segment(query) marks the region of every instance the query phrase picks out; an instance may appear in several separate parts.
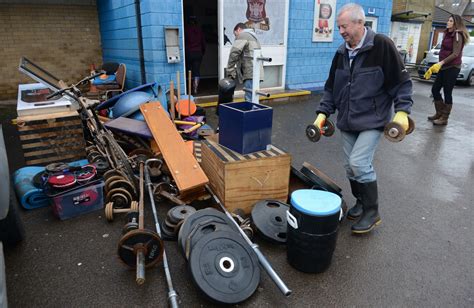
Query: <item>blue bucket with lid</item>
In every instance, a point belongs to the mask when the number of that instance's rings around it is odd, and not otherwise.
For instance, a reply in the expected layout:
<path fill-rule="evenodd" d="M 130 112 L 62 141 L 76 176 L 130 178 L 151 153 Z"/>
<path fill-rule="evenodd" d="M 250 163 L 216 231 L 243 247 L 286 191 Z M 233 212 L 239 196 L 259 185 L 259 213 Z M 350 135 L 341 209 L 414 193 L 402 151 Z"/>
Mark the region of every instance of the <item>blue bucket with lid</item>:
<path fill-rule="evenodd" d="M 290 200 L 290 208 L 287 214 L 288 231 L 287 236 L 287 257 L 289 264 L 301 271 L 312 273 L 323 272 L 329 267 L 336 244 L 339 222 L 342 217 L 342 212 L 341 208 L 342 200 L 339 195 L 326 191 L 306 189 L 293 191 Z"/>

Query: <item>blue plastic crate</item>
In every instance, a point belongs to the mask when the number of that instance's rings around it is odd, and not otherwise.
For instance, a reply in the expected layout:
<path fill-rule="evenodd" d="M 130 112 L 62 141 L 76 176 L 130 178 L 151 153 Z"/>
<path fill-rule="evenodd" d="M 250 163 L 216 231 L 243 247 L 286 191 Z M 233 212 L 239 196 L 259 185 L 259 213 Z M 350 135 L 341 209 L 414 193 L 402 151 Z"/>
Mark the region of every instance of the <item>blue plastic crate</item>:
<path fill-rule="evenodd" d="M 219 105 L 219 143 L 224 146 L 241 154 L 246 154 L 259 151 L 266 150 L 267 146 L 271 144 L 272 122 L 273 109 L 270 107 L 249 102 L 233 102 Z"/>

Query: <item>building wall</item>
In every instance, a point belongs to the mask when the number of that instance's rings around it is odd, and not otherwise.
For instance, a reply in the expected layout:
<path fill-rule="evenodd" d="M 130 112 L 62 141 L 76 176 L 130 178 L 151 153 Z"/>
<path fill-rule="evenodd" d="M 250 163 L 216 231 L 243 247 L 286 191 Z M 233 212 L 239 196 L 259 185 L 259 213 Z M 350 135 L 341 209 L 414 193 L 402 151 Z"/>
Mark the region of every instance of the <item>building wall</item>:
<path fill-rule="evenodd" d="M 89 73 L 90 64 L 101 62 L 101 50 L 97 11 L 94 1 L 0 1 L 0 8 L 0 100 L 16 99 L 18 90 L 18 84 L 35 82 L 31 79 L 17 70 L 20 58 L 24 56 L 48 70 L 54 75 L 68 82 L 77 81 Z M 68 2 L 75 5 L 64 4 Z"/>
<path fill-rule="evenodd" d="M 171 0 L 162 0 L 158 1 L 148 0 L 142 0 L 140 7 L 146 78 L 146 82 L 156 82 L 168 89 L 171 78 L 176 82 L 176 71 L 183 71 L 183 59 L 180 63 L 172 64 L 167 63 L 164 34 L 166 26 L 179 27 L 179 39 L 181 50 L 183 33 L 182 22 L 181 1 Z M 97 6 L 100 19 L 100 30 L 102 41 L 104 62 L 113 61 L 125 63 L 127 67 L 126 88 L 132 88 L 142 84 L 140 68 L 135 1 L 131 0 L 121 1 L 99 1 Z M 184 88 L 183 76 L 181 82 Z"/>
<path fill-rule="evenodd" d="M 343 43 L 336 26 L 333 38 L 333 42 L 325 43 L 319 43 L 312 42 L 312 32 L 314 13 L 314 1 L 308 0 L 290 0 L 289 23 L 286 87 L 290 89 L 320 89 L 323 87 L 328 75 L 333 56 L 339 45 Z M 356 2 L 363 6 L 367 16 L 372 16 L 378 17 L 378 22 L 377 33 L 388 34 L 390 29 L 390 20 L 392 9 L 392 1 L 372 0 L 361 0 Z M 335 15 L 344 4 L 351 2 L 347 0 L 337 0 L 337 9 Z M 368 8 L 376 10 L 373 15 L 368 14 Z"/>
<path fill-rule="evenodd" d="M 425 18 L 417 18 L 416 20 L 423 22 L 421 29 L 417 52 L 416 63 L 420 63 L 420 62 L 424 57 L 430 46 L 431 31 L 432 27 L 432 23 L 435 7 L 435 0 L 393 0 L 393 14 L 409 11 L 412 11 L 420 13 L 429 13 L 430 15 Z"/>

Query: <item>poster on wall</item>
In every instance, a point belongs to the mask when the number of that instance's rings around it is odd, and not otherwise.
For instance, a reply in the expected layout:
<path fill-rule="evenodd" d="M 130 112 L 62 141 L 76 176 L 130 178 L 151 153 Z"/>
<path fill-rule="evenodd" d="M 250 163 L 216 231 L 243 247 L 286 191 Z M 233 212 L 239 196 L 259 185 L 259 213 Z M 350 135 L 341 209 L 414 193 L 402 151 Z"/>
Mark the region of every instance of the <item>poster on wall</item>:
<path fill-rule="evenodd" d="M 224 45 L 231 46 L 234 40 L 233 29 L 237 23 L 244 23 L 249 28 L 254 28 L 261 45 L 284 45 L 285 5 L 286 0 L 274 0 L 270 1 L 262 0 L 223 0 L 224 10 L 223 18 L 224 30 Z"/>
<path fill-rule="evenodd" d="M 335 20 L 336 8 L 336 0 L 315 0 L 314 11 L 314 16 L 313 33 L 312 42 L 333 42 L 333 36 Z"/>

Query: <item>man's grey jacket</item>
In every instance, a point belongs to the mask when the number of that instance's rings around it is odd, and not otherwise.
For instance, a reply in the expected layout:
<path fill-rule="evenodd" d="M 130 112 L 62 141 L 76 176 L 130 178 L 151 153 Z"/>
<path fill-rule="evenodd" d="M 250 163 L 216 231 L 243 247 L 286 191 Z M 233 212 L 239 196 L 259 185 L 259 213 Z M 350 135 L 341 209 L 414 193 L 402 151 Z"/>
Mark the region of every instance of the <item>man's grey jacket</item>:
<path fill-rule="evenodd" d="M 238 78 L 238 80 L 241 84 L 244 80 L 253 79 L 253 62 L 252 58 L 254 49 L 262 49 L 253 29 L 244 29 L 239 35 L 236 39 L 231 48 L 227 68 L 227 76 L 230 76 L 234 79 Z M 263 80 L 263 66 L 261 63 L 260 68 L 260 79 Z"/>

